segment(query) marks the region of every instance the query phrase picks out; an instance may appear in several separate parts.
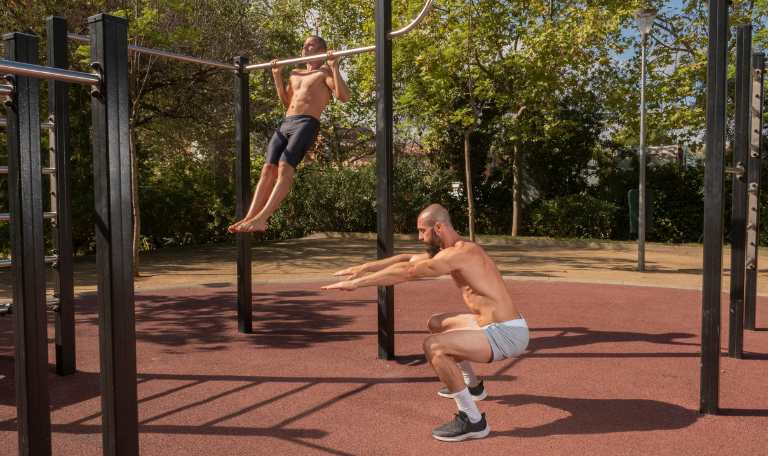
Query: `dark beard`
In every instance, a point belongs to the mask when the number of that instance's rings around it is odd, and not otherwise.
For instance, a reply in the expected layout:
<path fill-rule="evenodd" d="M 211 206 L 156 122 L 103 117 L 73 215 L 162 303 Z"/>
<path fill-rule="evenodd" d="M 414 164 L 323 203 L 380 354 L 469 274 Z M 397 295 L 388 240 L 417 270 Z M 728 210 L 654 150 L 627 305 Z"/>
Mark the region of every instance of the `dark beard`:
<path fill-rule="evenodd" d="M 441 251 L 441 247 L 438 245 L 427 245 L 426 248 L 426 253 L 428 254 L 429 258 L 433 258 L 435 255 Z"/>

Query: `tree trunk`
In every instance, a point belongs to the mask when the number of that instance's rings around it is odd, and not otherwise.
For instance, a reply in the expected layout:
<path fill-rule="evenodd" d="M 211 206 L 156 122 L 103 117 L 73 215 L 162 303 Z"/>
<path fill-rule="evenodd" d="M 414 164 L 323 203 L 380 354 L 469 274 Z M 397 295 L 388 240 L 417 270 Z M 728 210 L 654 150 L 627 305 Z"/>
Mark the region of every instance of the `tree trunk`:
<path fill-rule="evenodd" d="M 131 181 L 133 228 L 133 240 L 132 244 L 133 250 L 133 277 L 140 277 L 139 270 L 140 232 L 140 218 L 138 180 L 138 163 L 133 128 L 131 128 L 129 136 L 129 151 L 131 159 Z"/>
<path fill-rule="evenodd" d="M 472 185 L 471 165 L 470 158 L 470 143 L 469 139 L 473 129 L 465 129 L 464 138 L 464 148 L 465 170 L 465 186 L 467 193 L 469 232 L 470 241 L 475 242 L 475 218 Z"/>
<path fill-rule="evenodd" d="M 511 236 L 518 236 L 520 224 L 522 207 L 521 204 L 521 166 L 519 152 L 517 145 L 513 145 L 513 161 L 512 165 L 513 177 L 512 191 L 513 195 L 512 225 Z"/>

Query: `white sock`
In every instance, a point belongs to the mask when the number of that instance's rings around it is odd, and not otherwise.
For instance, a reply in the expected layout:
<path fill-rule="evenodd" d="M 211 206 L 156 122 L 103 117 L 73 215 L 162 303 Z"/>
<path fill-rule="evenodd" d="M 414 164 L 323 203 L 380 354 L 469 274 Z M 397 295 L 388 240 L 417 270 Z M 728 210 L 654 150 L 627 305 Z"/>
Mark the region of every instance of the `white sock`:
<path fill-rule="evenodd" d="M 458 409 L 466 414 L 471 422 L 475 423 L 481 420 L 482 417 L 480 412 L 467 387 L 458 392 L 453 393 L 453 397 L 456 402 Z"/>
<path fill-rule="evenodd" d="M 471 387 L 477 386 L 479 382 L 474 371 L 470 362 L 465 360 L 459 363 L 458 364 L 460 370 L 464 379 L 465 384 Z"/>

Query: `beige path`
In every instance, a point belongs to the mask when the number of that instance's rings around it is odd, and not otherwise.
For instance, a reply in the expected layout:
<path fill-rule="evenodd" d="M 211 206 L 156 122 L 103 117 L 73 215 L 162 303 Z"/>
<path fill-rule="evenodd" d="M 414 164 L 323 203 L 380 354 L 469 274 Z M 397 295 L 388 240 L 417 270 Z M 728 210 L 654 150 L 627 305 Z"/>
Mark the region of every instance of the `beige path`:
<path fill-rule="evenodd" d="M 480 238 L 480 242 L 498 263 L 503 274 L 512 278 L 528 280 L 555 280 L 700 289 L 701 285 L 701 245 L 671 245 L 651 244 L 647 245 L 647 273 L 636 272 L 636 244 L 631 242 L 601 242 L 488 236 Z M 306 238 L 267 243 L 253 242 L 253 285 L 268 282 L 331 281 L 330 273 L 343 267 L 375 258 L 375 235 L 361 234 L 318 234 Z M 141 260 L 141 277 L 136 280 L 136 291 L 203 286 L 214 288 L 232 287 L 236 284 L 235 247 L 222 245 L 183 249 L 168 249 L 144 255 Z M 95 273 L 94 258 L 80 258 L 76 263 L 76 293 L 95 292 Z M 768 295 L 768 252 L 760 258 L 761 269 L 758 281 L 758 293 Z M 398 236 L 396 243 L 397 251 L 421 251 L 421 246 L 414 237 Z M 0 272 L 0 301 L 11 297 L 11 275 L 7 269 Z M 723 290 L 727 292 L 730 251 L 725 248 Z"/>

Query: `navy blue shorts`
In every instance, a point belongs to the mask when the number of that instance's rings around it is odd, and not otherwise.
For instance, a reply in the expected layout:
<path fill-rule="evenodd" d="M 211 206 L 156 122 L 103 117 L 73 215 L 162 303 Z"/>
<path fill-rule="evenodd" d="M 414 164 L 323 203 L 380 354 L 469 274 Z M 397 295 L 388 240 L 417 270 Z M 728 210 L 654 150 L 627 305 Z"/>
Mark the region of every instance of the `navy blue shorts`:
<path fill-rule="evenodd" d="M 315 118 L 309 115 L 296 115 L 292 116 L 287 116 L 273 135 L 267 147 L 266 159 L 267 163 L 273 164 L 277 165 L 279 161 L 285 161 L 295 169 L 302 160 L 309 149 L 313 146 L 320 127 L 320 122 Z"/>

